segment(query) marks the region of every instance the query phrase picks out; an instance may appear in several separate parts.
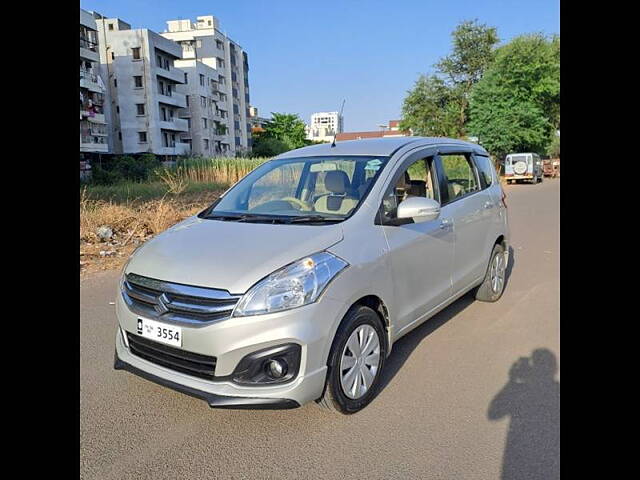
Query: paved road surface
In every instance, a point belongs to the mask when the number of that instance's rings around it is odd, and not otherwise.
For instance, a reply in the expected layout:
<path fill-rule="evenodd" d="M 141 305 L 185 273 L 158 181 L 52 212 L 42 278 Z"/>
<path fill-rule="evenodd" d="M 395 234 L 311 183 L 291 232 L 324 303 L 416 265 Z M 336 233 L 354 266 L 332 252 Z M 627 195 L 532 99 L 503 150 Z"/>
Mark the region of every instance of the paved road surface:
<path fill-rule="evenodd" d="M 467 295 L 396 343 L 387 365 L 384 389 L 373 403 L 355 416 L 337 416 L 312 404 L 288 411 L 232 411 L 211 409 L 202 401 L 156 385 L 125 372 L 112 370 L 116 322 L 112 304 L 117 284 L 116 272 L 100 273 L 81 282 L 81 413 L 81 479 L 327 478 L 354 479 L 402 478 L 453 479 L 559 479 L 559 373 L 554 377 L 554 364 L 559 362 L 559 180 L 548 179 L 543 184 L 506 186 L 512 233 L 513 266 L 504 297 L 496 304 L 473 302 Z M 520 357 L 529 357 L 529 365 L 514 367 L 514 379 L 510 381 L 509 372 Z"/>

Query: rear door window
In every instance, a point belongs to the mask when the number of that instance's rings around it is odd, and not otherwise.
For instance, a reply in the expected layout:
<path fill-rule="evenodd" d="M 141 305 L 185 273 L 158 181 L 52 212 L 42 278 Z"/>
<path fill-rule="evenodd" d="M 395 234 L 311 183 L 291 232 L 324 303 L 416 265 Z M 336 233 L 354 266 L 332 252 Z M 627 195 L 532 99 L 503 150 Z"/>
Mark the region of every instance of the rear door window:
<path fill-rule="evenodd" d="M 477 173 L 475 167 L 471 161 L 469 154 L 441 154 L 440 159 L 444 176 L 444 181 L 448 194 L 448 203 L 472 193 L 480 190 Z"/>

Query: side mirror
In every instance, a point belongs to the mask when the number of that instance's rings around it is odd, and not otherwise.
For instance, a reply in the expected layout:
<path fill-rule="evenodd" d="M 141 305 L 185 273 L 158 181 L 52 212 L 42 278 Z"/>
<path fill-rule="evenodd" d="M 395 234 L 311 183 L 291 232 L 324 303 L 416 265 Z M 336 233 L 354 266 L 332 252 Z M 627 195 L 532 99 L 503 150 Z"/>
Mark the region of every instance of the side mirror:
<path fill-rule="evenodd" d="M 429 221 L 436 219 L 440 213 L 440 204 L 435 200 L 423 197 L 410 197 L 400 203 L 397 210 L 397 219 L 412 218 L 417 223 Z"/>

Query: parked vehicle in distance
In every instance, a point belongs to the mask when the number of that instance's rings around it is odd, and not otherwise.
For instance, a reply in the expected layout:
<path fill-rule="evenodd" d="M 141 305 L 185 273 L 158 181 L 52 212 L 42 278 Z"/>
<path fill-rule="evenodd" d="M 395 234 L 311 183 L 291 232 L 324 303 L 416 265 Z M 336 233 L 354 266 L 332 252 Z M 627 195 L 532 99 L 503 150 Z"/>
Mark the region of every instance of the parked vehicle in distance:
<path fill-rule="evenodd" d="M 509 234 L 505 195 L 487 152 L 477 144 L 444 138 L 399 137 L 321 144 L 287 152 L 253 170 L 205 210 L 149 240 L 132 255 L 124 269 L 116 304 L 117 326 L 114 366 L 206 401 L 213 408 L 294 408 L 311 401 L 341 413 L 355 413 L 372 401 L 380 387 L 382 371 L 396 341 L 472 289 L 477 300 L 492 302 L 499 300 L 505 287 Z"/>
<path fill-rule="evenodd" d="M 534 184 L 543 181 L 542 161 L 537 153 L 516 153 L 507 155 L 505 162 L 505 177 L 508 183 L 517 183 L 522 180 L 526 180 Z"/>
<path fill-rule="evenodd" d="M 544 159 L 543 162 L 543 172 L 545 177 L 555 178 L 559 176 L 559 159 Z"/>

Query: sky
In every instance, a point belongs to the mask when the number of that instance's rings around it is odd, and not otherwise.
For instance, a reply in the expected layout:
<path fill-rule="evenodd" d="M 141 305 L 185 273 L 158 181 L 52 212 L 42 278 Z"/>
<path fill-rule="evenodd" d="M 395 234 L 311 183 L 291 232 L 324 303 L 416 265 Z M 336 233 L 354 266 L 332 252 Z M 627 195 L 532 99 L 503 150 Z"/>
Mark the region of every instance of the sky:
<path fill-rule="evenodd" d="M 400 117 L 403 99 L 420 74 L 432 72 L 434 63 L 451 51 L 451 33 L 460 21 L 476 19 L 496 28 L 502 43 L 520 34 L 538 32 L 547 34 L 560 33 L 559 0 L 510 1 L 506 0 L 329 0 L 315 1 L 289 0 L 169 0 L 80 0 L 81 8 L 124 20 L 136 28 L 146 28 L 161 33 L 166 29 L 166 20 L 195 18 L 200 15 L 213 15 L 218 18 L 221 30 L 242 47 L 249 56 L 250 104 L 258 108 L 260 116 L 269 117 L 271 112 L 296 113 L 308 124 L 312 112 L 339 110 L 344 98 L 344 131 L 377 130 L 379 125 Z"/>

